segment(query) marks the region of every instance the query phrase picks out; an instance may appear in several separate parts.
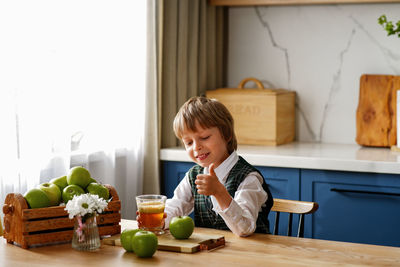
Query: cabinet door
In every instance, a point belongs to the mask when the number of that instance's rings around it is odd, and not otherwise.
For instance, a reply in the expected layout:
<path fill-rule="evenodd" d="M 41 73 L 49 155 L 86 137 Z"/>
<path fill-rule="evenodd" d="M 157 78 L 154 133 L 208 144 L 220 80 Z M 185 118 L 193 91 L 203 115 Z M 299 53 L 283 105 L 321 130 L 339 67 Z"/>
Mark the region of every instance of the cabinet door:
<path fill-rule="evenodd" d="M 268 185 L 271 192 L 273 198 L 278 198 L 296 200 L 300 200 L 300 173 L 299 169 L 293 168 L 260 167 L 256 167 L 262 174 L 265 180 Z M 281 214 L 280 217 L 279 230 L 278 235 L 287 235 L 288 218 L 288 214 Z M 270 228 L 271 234 L 274 228 L 275 212 L 270 212 L 269 216 Z M 297 233 L 297 229 L 298 217 L 294 215 L 293 220 L 293 224 L 292 233 Z M 306 222 L 305 228 L 307 228 L 307 220 Z"/>
<path fill-rule="evenodd" d="M 316 213 L 312 215 L 312 237 L 321 239 L 394 246 L 400 246 L 400 175 L 362 173 L 308 170 L 302 170 L 301 177 L 302 180 L 301 189 L 302 200 L 309 201 L 314 201 L 319 204 L 319 208 Z"/>
<path fill-rule="evenodd" d="M 299 172 L 300 173 L 299 169 L 293 168 L 285 168 L 267 167 L 263 167 L 255 166 L 260 171 L 269 187 L 270 190 L 273 197 L 286 199 L 299 200 L 300 198 L 300 185 L 299 176 L 300 178 Z"/>
<path fill-rule="evenodd" d="M 162 171 L 163 177 L 161 185 L 161 189 L 162 193 L 166 195 L 169 199 L 173 197 L 173 193 L 175 189 L 179 183 L 184 177 L 186 173 L 194 164 L 195 163 L 187 162 L 164 161 L 162 161 Z"/>

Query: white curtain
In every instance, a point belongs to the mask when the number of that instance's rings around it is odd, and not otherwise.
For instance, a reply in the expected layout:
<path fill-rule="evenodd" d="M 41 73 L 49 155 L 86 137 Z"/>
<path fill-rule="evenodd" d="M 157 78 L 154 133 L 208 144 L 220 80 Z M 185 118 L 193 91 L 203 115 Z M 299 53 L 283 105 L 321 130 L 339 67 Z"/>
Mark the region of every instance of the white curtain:
<path fill-rule="evenodd" d="M 21 193 L 55 177 L 65 175 L 70 167 L 78 165 L 85 166 L 99 182 L 111 184 L 116 188 L 122 203 L 122 217 L 135 218 L 135 196 L 142 193 L 143 173 L 143 146 L 146 80 L 146 1 L 115 0 L 111 1 L 93 0 L 35 0 L 0 1 L 0 199 L 3 204 L 6 194 L 13 192 Z"/>

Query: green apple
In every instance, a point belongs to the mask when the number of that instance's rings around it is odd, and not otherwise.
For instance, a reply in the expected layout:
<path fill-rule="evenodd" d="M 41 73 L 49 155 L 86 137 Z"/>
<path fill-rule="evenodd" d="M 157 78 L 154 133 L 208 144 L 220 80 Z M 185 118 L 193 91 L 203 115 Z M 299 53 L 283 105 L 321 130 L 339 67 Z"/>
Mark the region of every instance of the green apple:
<path fill-rule="evenodd" d="M 76 166 L 76 167 L 71 168 L 67 176 L 67 181 L 68 185 L 77 185 L 81 187 L 82 188 L 86 188 L 88 184 L 89 184 L 91 180 L 91 176 L 89 172 L 86 168 L 80 166 Z"/>
<path fill-rule="evenodd" d="M 25 198 L 30 208 L 34 209 L 35 208 L 40 208 L 49 207 L 50 205 L 50 200 L 46 194 L 41 190 L 37 188 L 35 188 L 28 191 L 24 194 L 24 198 Z"/>
<path fill-rule="evenodd" d="M 170 233 L 177 239 L 187 239 L 192 235 L 194 228 L 194 223 L 192 218 L 188 216 L 179 216 L 172 218 L 172 219 L 169 226 Z"/>
<path fill-rule="evenodd" d="M 139 231 L 141 230 L 139 229 L 126 229 L 121 233 L 120 238 L 121 244 L 126 251 L 129 252 L 133 252 L 132 243 L 133 236 Z"/>
<path fill-rule="evenodd" d="M 100 184 L 96 183 L 91 183 L 87 186 L 86 191 L 87 192 L 91 194 L 98 195 L 99 197 L 104 199 L 107 200 L 109 199 L 109 189 L 104 186 Z"/>
<path fill-rule="evenodd" d="M 133 250 L 137 256 L 144 258 L 152 257 L 156 251 L 157 249 L 158 243 L 158 239 L 156 235 L 152 232 L 148 231 L 144 231 L 140 230 L 133 236 L 132 241 L 132 246 Z"/>
<path fill-rule="evenodd" d="M 76 185 L 67 185 L 69 186 L 65 187 L 62 193 L 62 198 L 64 203 L 66 203 L 70 200 L 72 200 L 75 195 L 80 195 L 85 193 L 85 191 L 80 187 Z"/>
<path fill-rule="evenodd" d="M 50 201 L 50 205 L 52 206 L 56 206 L 60 204 L 61 200 L 61 192 L 58 186 L 52 183 L 41 183 L 37 188 L 43 191 L 48 197 Z"/>
<path fill-rule="evenodd" d="M 90 183 L 88 184 L 93 183 L 98 183 L 95 179 L 91 177 L 90 179 Z"/>
<path fill-rule="evenodd" d="M 54 184 L 58 186 L 61 192 L 62 192 L 65 187 L 68 186 L 67 180 L 67 176 L 61 176 L 63 177 L 54 178 L 49 181 L 49 182 Z"/>

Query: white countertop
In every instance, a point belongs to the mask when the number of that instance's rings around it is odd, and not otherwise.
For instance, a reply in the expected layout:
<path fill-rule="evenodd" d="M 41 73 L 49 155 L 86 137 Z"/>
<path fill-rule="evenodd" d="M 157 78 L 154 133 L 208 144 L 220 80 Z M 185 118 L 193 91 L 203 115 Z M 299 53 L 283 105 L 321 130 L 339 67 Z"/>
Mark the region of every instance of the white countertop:
<path fill-rule="evenodd" d="M 248 162 L 255 166 L 281 167 L 290 168 L 315 169 L 364 172 L 400 174 L 400 152 L 391 151 L 390 148 L 382 148 L 362 147 L 354 144 L 331 144 L 309 143 L 295 142 L 289 144 L 277 146 L 257 146 L 239 145 L 238 150 L 238 154 L 245 158 Z M 176 147 L 161 149 L 160 156 L 161 160 L 166 161 L 178 161 L 189 162 L 191 161 L 182 147 Z"/>

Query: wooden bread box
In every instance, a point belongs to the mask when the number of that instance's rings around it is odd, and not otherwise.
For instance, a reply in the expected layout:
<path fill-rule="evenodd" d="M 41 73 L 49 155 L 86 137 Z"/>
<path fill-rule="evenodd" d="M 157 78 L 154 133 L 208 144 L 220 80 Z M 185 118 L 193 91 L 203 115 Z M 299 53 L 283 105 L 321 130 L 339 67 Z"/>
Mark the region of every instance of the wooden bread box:
<path fill-rule="evenodd" d="M 205 95 L 209 98 L 215 98 L 225 105 L 232 115 L 234 120 L 234 126 L 238 144 L 255 145 L 278 145 L 288 143 L 293 141 L 295 137 L 295 102 L 296 92 L 283 89 L 266 89 L 260 81 L 254 78 L 246 78 L 240 82 L 238 88 L 224 88 L 213 90 L 208 90 Z M 253 81 L 257 86 L 257 88 L 243 88 L 248 81 Z"/>
<path fill-rule="evenodd" d="M 42 208 L 30 209 L 22 194 L 16 193 L 9 193 L 6 197 L 3 207 L 4 219 L 4 237 L 8 243 L 15 243 L 26 249 L 34 245 L 48 245 L 54 243 L 68 242 L 72 240 L 74 223 L 74 219 L 69 219 L 67 211 L 64 210 L 65 206 L 57 206 Z M 97 215 L 97 222 L 100 236 L 105 236 L 117 234 L 121 233 L 121 228 L 120 224 L 121 218 L 121 202 L 114 187 L 110 185 L 103 185 L 108 188 L 112 199 L 108 204 L 108 206 L 102 213 Z"/>

